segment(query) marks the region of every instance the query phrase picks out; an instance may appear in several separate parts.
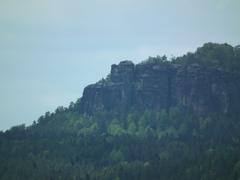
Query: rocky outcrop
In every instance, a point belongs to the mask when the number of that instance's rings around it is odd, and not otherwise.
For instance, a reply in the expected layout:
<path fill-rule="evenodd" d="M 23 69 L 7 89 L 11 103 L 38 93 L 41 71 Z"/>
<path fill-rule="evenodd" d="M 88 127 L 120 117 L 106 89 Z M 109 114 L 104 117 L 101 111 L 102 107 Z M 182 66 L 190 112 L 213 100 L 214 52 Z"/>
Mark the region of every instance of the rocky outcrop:
<path fill-rule="evenodd" d="M 109 79 L 87 86 L 84 90 L 83 97 L 81 98 L 80 109 L 81 112 L 92 113 L 99 111 L 110 111 L 115 109 L 128 110 L 132 108 L 136 108 L 141 110 L 148 109 L 155 109 L 157 110 L 163 108 L 168 109 L 177 106 L 182 108 L 188 111 L 192 111 L 199 114 L 214 113 L 227 113 L 233 110 L 237 110 L 240 105 L 240 97 L 239 93 L 240 87 L 240 76 L 235 74 L 218 69 L 202 67 L 196 64 L 186 65 L 163 63 L 144 63 L 135 65 L 130 61 L 123 61 L 116 65 L 112 65 Z"/>

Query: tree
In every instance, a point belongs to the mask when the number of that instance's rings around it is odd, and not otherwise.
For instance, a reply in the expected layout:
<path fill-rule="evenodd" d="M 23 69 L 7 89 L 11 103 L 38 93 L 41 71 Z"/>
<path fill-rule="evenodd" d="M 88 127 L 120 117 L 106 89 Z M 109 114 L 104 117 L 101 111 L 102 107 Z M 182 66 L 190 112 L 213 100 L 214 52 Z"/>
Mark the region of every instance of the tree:
<path fill-rule="evenodd" d="M 109 125 L 108 128 L 108 133 L 111 135 L 116 136 L 120 136 L 126 133 L 126 132 L 123 128 L 120 123 L 117 119 L 113 119 Z"/>

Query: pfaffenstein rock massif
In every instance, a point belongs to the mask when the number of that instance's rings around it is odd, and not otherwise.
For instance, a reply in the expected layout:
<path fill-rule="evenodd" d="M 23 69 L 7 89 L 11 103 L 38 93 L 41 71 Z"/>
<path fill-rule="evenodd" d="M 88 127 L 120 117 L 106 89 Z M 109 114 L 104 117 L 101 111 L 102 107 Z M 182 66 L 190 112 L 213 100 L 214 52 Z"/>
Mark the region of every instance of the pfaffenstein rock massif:
<path fill-rule="evenodd" d="M 116 65 L 112 65 L 110 75 L 107 79 L 88 86 L 84 90 L 80 108 L 81 112 L 93 113 L 99 111 L 110 111 L 120 107 L 124 110 L 129 110 L 133 107 L 140 110 L 149 109 L 161 110 L 162 108 L 167 109 L 177 106 L 187 111 L 191 111 L 198 114 L 215 113 L 228 113 L 232 110 L 237 110 L 240 106 L 240 96 L 239 92 L 240 86 L 240 78 L 239 74 L 225 71 L 221 69 L 203 67 L 198 64 L 183 65 L 179 64 L 161 63 L 143 63 L 135 65 L 130 61 L 123 61 Z"/>

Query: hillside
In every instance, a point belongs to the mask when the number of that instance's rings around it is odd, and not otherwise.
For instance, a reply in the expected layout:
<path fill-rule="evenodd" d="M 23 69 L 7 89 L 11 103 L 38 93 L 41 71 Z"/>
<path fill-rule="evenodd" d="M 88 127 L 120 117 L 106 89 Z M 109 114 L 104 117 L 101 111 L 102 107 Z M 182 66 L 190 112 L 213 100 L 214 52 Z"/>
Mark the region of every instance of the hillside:
<path fill-rule="evenodd" d="M 8 180 L 13 179 L 94 179 L 111 180 L 115 179 L 132 180 L 153 180 L 158 179 L 167 180 L 236 180 L 240 178 L 240 55 L 240 49 L 226 44 L 206 43 L 194 52 L 169 60 L 164 56 L 150 57 L 138 65 L 130 61 L 125 61 L 112 65 L 110 74 L 105 78 L 94 84 L 88 86 L 84 89 L 83 96 L 66 108 L 58 107 L 54 113 L 47 112 L 29 127 L 22 125 L 13 127 L 5 132 L 0 132 L 0 179 Z"/>

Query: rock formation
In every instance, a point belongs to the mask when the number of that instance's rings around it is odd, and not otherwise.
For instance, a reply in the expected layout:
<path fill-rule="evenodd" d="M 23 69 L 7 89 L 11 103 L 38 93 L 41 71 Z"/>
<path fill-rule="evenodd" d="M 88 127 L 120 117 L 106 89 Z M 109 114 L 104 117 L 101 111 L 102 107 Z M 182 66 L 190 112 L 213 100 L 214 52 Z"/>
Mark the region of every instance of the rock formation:
<path fill-rule="evenodd" d="M 153 109 L 157 110 L 163 108 L 167 109 L 178 106 L 185 110 L 194 112 L 199 114 L 216 113 L 224 114 L 229 113 L 232 111 L 237 111 L 240 106 L 240 94 L 238 90 L 240 89 L 240 75 L 229 72 L 226 72 L 220 69 L 202 67 L 197 64 L 185 65 L 170 63 L 142 63 L 135 65 L 130 61 L 123 61 L 116 65 L 112 65 L 110 74 L 108 79 L 99 82 L 86 87 L 80 102 L 80 112 L 93 113 L 99 111 L 110 111 L 116 109 L 128 110 L 132 108 L 136 108 L 141 110 L 148 109 Z"/>

